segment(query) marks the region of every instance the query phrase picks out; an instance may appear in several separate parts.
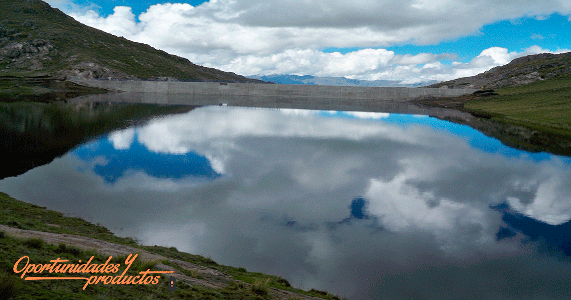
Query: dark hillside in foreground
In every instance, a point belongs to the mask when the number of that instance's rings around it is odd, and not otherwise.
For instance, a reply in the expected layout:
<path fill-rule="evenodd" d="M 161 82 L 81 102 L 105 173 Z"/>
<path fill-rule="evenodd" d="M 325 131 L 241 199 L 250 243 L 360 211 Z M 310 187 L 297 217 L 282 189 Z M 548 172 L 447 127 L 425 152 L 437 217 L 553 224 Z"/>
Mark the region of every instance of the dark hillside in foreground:
<path fill-rule="evenodd" d="M 519 86 L 528 84 L 542 80 L 561 77 L 571 76 L 571 52 L 559 54 L 552 54 L 546 53 L 521 57 L 513 60 L 509 63 L 505 65 L 496 67 L 483 73 L 474 76 L 456 79 L 435 84 L 428 86 L 438 88 L 442 87 L 455 88 L 465 88 L 494 89 L 511 86 Z"/>
<path fill-rule="evenodd" d="M 186 59 L 155 49 L 148 45 L 130 41 L 124 38 L 115 36 L 82 24 L 41 0 L 0 0 L 0 76 L 25 76 L 48 75 L 53 77 L 64 78 L 69 75 L 87 78 L 108 79 L 159 79 L 174 78 L 183 80 L 240 82 L 253 82 L 257 81 L 236 74 L 196 65 Z"/>
<path fill-rule="evenodd" d="M 238 300 L 238 299 L 277 300 L 296 299 L 301 300 L 317 300 L 321 299 L 340 300 L 340 298 L 327 292 L 313 289 L 306 291 L 292 287 L 286 279 L 273 275 L 251 272 L 245 269 L 221 265 L 209 258 L 182 252 L 173 247 L 153 246 L 141 245 L 131 238 L 115 236 L 109 229 L 35 205 L 22 202 L 0 192 L 0 299 L 85 299 L 160 299 L 164 300 L 185 299 Z M 85 281 L 71 280 L 25 280 L 31 277 L 39 277 L 66 276 L 61 273 L 36 272 L 23 275 L 14 271 L 15 262 L 24 255 L 32 262 L 45 264 L 56 258 L 67 260 L 71 263 L 85 261 L 87 265 L 102 264 L 109 258 L 112 264 L 120 264 L 118 271 L 72 273 L 80 276 L 102 274 L 116 278 L 124 272 L 126 276 L 138 276 L 143 270 L 162 271 L 175 271 L 172 275 L 177 280 L 174 291 L 168 288 L 170 274 L 165 274 L 156 283 L 148 284 L 117 284 L 101 282 L 89 284 L 84 291 Z M 128 269 L 123 262 L 130 254 L 137 254 L 136 259 Z"/>

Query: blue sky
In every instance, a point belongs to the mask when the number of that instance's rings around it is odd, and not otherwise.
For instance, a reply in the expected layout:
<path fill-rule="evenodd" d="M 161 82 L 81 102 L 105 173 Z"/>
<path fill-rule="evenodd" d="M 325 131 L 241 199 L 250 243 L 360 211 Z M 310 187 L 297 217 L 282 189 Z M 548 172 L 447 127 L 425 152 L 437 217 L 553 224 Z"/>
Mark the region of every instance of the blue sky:
<path fill-rule="evenodd" d="M 284 0 L 238 0 L 176 1 L 172 2 L 147 0 L 138 1 L 124 0 L 48 0 L 50 4 L 61 9 L 84 24 L 185 57 L 198 64 L 246 75 L 292 74 L 322 76 L 342 76 L 356 79 L 377 80 L 396 80 L 406 83 L 438 81 L 473 75 L 506 63 L 519 56 L 544 52 L 561 53 L 571 50 L 571 2 L 567 0 L 521 1 L 485 0 L 480 1 L 454 0 L 322 0 L 306 1 Z"/>
<path fill-rule="evenodd" d="M 151 151 L 139 142 L 136 132 L 132 129 L 123 132 L 133 133 L 131 137 L 132 141 L 123 147 L 117 147 L 113 142 L 113 136 L 104 136 L 87 144 L 80 146 L 72 152 L 82 159 L 87 161 L 96 162 L 98 158 L 103 158 L 105 163 L 94 164 L 93 171 L 104 179 L 107 183 L 114 183 L 122 177 L 134 172 L 143 172 L 148 175 L 158 178 L 174 178 L 178 179 L 191 177 L 196 179 L 211 180 L 220 176 L 211 167 L 208 159 L 191 151 L 183 154 L 158 153 Z"/>

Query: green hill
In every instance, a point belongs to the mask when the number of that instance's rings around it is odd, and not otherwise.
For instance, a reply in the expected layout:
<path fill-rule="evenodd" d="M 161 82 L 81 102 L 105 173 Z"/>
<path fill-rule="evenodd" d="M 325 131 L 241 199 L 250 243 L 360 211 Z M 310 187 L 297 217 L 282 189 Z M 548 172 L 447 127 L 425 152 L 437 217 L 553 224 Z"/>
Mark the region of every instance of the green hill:
<path fill-rule="evenodd" d="M 479 118 L 468 124 L 486 134 L 497 138 L 508 145 L 530 151 L 544 151 L 556 154 L 571 156 L 571 52 L 559 54 L 551 54 L 545 53 L 518 58 L 506 65 L 497 67 L 475 76 L 457 79 L 436 84 L 430 87 L 440 87 L 455 88 L 470 87 L 484 89 L 489 89 L 482 93 L 454 98 L 428 99 L 420 102 L 424 104 L 458 109 L 472 113 Z"/>
<path fill-rule="evenodd" d="M 529 84 L 537 81 L 548 80 L 553 78 L 557 78 L 571 76 L 571 52 L 556 54 L 544 53 L 517 58 L 505 65 L 496 67 L 475 76 L 461 78 L 434 84 L 428 87 L 442 88 L 440 87 L 455 88 L 464 88 L 495 89 L 505 87 L 519 86 Z"/>
<path fill-rule="evenodd" d="M 161 79 L 172 78 L 183 80 L 241 82 L 256 81 L 236 74 L 196 65 L 186 59 L 155 49 L 148 45 L 130 41 L 124 38 L 115 36 L 82 24 L 41 0 L 0 0 L 0 76 L 32 76 L 45 75 L 62 79 L 69 75 L 100 79 Z"/>
<path fill-rule="evenodd" d="M 462 106 L 465 110 L 472 112 L 478 115 L 485 115 L 500 120 L 534 129 L 543 132 L 551 132 L 571 137 L 571 52 L 559 54 L 538 54 L 518 58 L 506 65 L 497 67 L 478 75 L 441 83 L 436 85 L 452 87 L 471 86 L 479 88 L 494 88 L 495 92 L 491 96 L 466 98 Z"/>

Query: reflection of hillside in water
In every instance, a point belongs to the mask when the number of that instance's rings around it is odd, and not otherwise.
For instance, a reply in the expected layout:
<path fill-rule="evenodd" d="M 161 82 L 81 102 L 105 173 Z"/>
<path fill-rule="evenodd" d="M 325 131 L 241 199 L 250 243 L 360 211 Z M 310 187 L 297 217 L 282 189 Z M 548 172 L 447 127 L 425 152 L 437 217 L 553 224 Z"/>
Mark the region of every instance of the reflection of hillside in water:
<path fill-rule="evenodd" d="M 541 132 L 524 127 L 506 123 L 491 119 L 488 115 L 483 117 L 475 117 L 466 119 L 462 119 L 451 117 L 445 117 L 441 119 L 460 124 L 464 124 L 476 129 L 488 136 L 498 139 L 504 144 L 514 148 L 532 152 L 545 152 L 557 155 L 571 156 L 571 140 L 568 136 L 555 134 L 550 132 Z"/>
<path fill-rule="evenodd" d="M 423 105 L 418 101 L 399 101 L 368 99 L 351 99 L 318 98 L 287 96 L 278 97 L 266 96 L 249 96 L 212 94 L 150 93 L 123 92 L 83 96 L 71 100 L 78 103 L 94 103 L 98 102 L 115 103 L 142 103 L 168 105 L 188 105 L 201 106 L 227 104 L 233 106 L 272 108 L 286 108 L 320 110 L 351 111 L 428 115 L 447 121 L 470 126 L 491 137 L 498 139 L 505 145 L 518 149 L 533 152 L 545 152 L 560 155 L 571 156 L 571 141 L 568 137 L 548 132 L 540 132 L 523 127 L 504 123 L 492 119 L 488 116 L 476 116 L 459 110 Z"/>
<path fill-rule="evenodd" d="M 120 235 L 136 237 L 146 244 L 174 246 L 181 250 L 208 255 L 220 263 L 283 276 L 295 286 L 321 289 L 357 299 L 448 299 L 473 298 L 492 299 L 531 298 L 564 299 L 571 297 L 571 272 L 566 229 L 571 219 L 571 158 L 521 151 L 507 147 L 469 127 L 422 116 L 381 113 L 275 109 L 260 109 L 210 106 L 151 121 L 144 125 L 118 130 L 82 145 L 51 163 L 17 177 L 0 180 L 0 190 L 24 201 L 82 217 L 100 223 Z"/>
<path fill-rule="evenodd" d="M 184 107 L 174 106 L 160 106 L 139 104 L 135 105 L 126 105 L 97 103 L 79 104 L 68 104 L 57 102 L 48 104 L 23 102 L 21 103 L 0 103 L 0 154 L 4 159 L 0 166 L 0 179 L 21 174 L 35 167 L 45 164 L 62 155 L 78 145 L 100 135 L 119 129 L 138 124 L 143 124 L 154 117 L 169 114 L 186 112 L 194 108 L 189 106 Z"/>

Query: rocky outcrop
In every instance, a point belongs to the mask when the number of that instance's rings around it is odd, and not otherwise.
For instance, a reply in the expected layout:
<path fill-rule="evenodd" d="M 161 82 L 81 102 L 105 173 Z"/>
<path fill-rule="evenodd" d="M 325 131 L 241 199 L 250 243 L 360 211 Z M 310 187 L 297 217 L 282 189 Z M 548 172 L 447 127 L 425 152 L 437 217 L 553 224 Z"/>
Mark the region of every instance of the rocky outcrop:
<path fill-rule="evenodd" d="M 521 57 L 513 60 L 507 65 L 495 67 L 483 73 L 477 75 L 439 83 L 429 86 L 440 88 L 465 88 L 488 89 L 494 89 L 506 86 L 516 86 L 523 85 L 550 78 L 562 76 L 571 76 L 571 52 L 559 54 L 552 54 L 546 53 Z"/>
<path fill-rule="evenodd" d="M 105 66 L 102 66 L 99 64 L 91 62 L 81 62 L 71 67 L 70 69 L 61 71 L 58 74 L 60 78 L 65 78 L 76 77 L 86 79 L 103 79 L 107 80 L 126 79 L 136 80 L 137 78 L 134 76 L 126 74 Z"/>
<path fill-rule="evenodd" d="M 70 76 L 91 79 L 132 79 L 161 80 L 165 78 L 173 78 L 190 81 L 255 82 L 262 81 L 247 78 L 236 74 L 194 64 L 187 59 L 173 55 L 147 45 L 127 40 L 82 24 L 41 0 L 0 0 L 0 72 L 0 76 L 34 77 L 40 75 L 47 75 L 60 79 Z"/>
<path fill-rule="evenodd" d="M 13 68 L 20 69 L 25 69 L 31 71 L 35 71 L 43 69 L 43 64 L 45 60 L 51 60 L 51 55 L 55 54 L 55 46 L 47 40 L 41 39 L 35 39 L 31 41 L 16 41 L 10 42 L 5 46 L 0 49 L 0 63 L 9 63 Z"/>
<path fill-rule="evenodd" d="M 0 51 L 0 55 L 5 58 L 10 59 L 15 59 L 19 58 L 23 56 L 30 56 L 32 55 L 43 56 L 47 54 L 56 48 L 52 44 L 45 40 L 37 39 L 30 42 L 13 42 L 4 47 Z"/>

